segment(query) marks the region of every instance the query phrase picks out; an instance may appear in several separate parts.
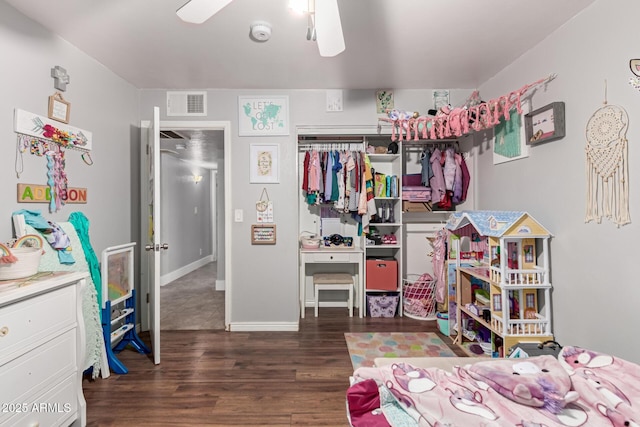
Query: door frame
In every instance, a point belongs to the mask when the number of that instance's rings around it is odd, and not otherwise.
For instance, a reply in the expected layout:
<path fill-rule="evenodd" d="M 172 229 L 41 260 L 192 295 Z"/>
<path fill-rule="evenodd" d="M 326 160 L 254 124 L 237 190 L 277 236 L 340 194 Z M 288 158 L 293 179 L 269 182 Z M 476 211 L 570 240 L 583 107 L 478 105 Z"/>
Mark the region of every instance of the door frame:
<path fill-rule="evenodd" d="M 225 253 L 224 268 L 225 300 L 225 318 L 224 322 L 226 331 L 230 331 L 232 284 L 231 263 L 232 245 L 232 197 L 231 190 L 232 186 L 231 177 L 231 121 L 173 121 L 161 120 L 159 130 L 188 130 L 192 129 L 207 130 L 223 130 L 224 158 L 224 222 L 225 236 L 224 249 Z M 141 273 L 140 324 L 141 330 L 149 330 L 150 314 L 145 295 L 149 292 L 149 276 Z M 146 140 L 145 136 L 150 126 L 150 121 L 141 121 L 142 142 L 141 153 L 142 158 L 146 160 Z M 144 194 L 140 201 L 141 215 L 145 213 L 147 208 Z M 146 262 L 145 258 L 141 256 L 141 272 L 145 271 Z M 141 229 L 141 237 L 146 236 L 147 230 L 143 223 Z M 145 174 L 145 170 L 141 170 L 141 174 Z"/>

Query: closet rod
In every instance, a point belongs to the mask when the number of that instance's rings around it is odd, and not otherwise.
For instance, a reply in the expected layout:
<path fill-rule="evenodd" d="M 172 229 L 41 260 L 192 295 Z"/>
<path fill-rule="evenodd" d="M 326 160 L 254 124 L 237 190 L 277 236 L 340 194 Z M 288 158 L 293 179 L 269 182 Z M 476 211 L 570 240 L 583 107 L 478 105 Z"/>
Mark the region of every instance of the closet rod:
<path fill-rule="evenodd" d="M 319 142 L 304 144 L 298 144 L 298 149 L 303 151 L 306 150 L 317 150 L 321 151 L 334 150 L 364 151 L 364 145 L 361 141 L 359 142 L 355 142 L 347 143 L 349 142 L 329 143 Z"/>

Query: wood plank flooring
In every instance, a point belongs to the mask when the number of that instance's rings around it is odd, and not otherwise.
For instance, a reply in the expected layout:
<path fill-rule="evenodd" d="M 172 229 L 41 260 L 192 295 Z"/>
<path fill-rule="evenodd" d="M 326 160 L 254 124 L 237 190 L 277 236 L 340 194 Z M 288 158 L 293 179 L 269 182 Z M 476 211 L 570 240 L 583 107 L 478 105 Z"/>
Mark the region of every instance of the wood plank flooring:
<path fill-rule="evenodd" d="M 130 372 L 124 375 L 111 375 L 109 379 L 83 380 L 83 387 L 87 405 L 88 426 L 264 426 L 277 427 L 292 426 L 335 427 L 348 426 L 345 405 L 345 393 L 353 370 L 344 338 L 344 332 L 396 332 L 437 331 L 436 322 L 401 318 L 348 318 L 345 308 L 321 308 L 320 317 L 314 318 L 312 309 L 308 309 L 298 332 L 232 332 L 205 330 L 161 331 L 161 365 L 154 365 L 151 358 L 126 348 L 119 356 Z M 453 348 L 457 355 L 464 356 L 463 351 Z M 451 339 L 441 335 L 444 341 L 451 345 Z M 144 333 L 140 337 L 148 343 L 148 335 Z"/>

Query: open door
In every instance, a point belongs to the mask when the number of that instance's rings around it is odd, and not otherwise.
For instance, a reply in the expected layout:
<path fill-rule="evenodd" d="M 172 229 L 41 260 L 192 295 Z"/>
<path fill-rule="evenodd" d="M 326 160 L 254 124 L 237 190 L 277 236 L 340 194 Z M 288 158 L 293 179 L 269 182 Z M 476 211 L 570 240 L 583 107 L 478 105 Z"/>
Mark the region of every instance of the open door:
<path fill-rule="evenodd" d="M 160 251 L 168 249 L 168 244 L 161 244 L 160 235 L 161 225 L 160 210 L 160 135 L 159 108 L 154 106 L 153 118 L 148 131 L 147 152 L 148 176 L 146 188 L 148 224 L 146 250 L 148 261 L 147 265 L 149 298 L 148 297 L 150 323 L 149 327 L 154 363 L 160 364 L 160 270 Z"/>

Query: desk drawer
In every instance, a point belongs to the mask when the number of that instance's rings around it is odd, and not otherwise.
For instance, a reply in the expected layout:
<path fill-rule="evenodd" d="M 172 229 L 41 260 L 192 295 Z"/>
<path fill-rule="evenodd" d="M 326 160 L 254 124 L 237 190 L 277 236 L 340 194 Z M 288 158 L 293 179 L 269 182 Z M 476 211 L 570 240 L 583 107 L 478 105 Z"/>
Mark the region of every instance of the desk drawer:
<path fill-rule="evenodd" d="M 73 327 L 76 321 L 76 300 L 75 287 L 69 286 L 30 299 L 19 302 L 2 309 L 0 313 L 0 366 L 38 344 L 60 333 L 63 329 Z"/>
<path fill-rule="evenodd" d="M 0 384 L 5 385 L 11 384 L 11 387 L 0 387 L 0 403 L 18 405 L 38 403 L 33 398 L 41 394 L 43 390 L 51 388 L 63 378 L 77 372 L 76 351 L 76 329 L 71 329 L 60 336 L 36 348 L 24 355 L 11 361 L 0 368 Z M 4 425 L 4 419 L 12 415 L 11 413 L 0 413 L 0 425 Z"/>
<path fill-rule="evenodd" d="M 335 262 L 350 262 L 350 258 L 351 254 L 349 253 L 317 253 L 313 255 L 313 262 L 319 263 L 320 262 L 328 262 L 326 263 Z"/>

